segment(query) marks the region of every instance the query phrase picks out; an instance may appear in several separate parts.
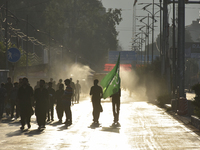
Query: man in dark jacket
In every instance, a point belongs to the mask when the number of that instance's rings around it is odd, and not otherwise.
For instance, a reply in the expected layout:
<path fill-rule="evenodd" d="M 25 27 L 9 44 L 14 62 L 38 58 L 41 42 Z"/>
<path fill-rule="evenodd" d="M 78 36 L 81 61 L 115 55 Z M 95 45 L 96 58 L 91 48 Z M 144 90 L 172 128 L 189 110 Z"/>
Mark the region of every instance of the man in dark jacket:
<path fill-rule="evenodd" d="M 35 113 L 37 122 L 39 127 L 38 128 L 39 130 L 43 128 L 45 128 L 46 112 L 47 112 L 48 100 L 48 95 L 49 97 L 48 91 L 45 87 L 45 82 L 44 80 L 40 80 L 40 88 L 38 88 L 36 89 L 34 94 L 34 98 L 36 102 L 35 107 Z"/>
<path fill-rule="evenodd" d="M 5 88 L 5 84 L 3 83 L 1 83 L 0 92 L 0 119 L 3 117 L 4 107 L 6 95 L 7 93 Z"/>
<path fill-rule="evenodd" d="M 31 99 L 33 95 L 33 90 L 31 86 L 29 86 L 28 81 L 28 79 L 27 78 L 23 78 L 23 85 L 19 88 L 18 93 L 18 97 L 20 109 L 21 123 L 22 126 L 19 128 L 22 130 L 24 129 L 25 123 L 26 122 L 28 126 L 29 129 L 31 127 L 30 123 L 30 119 L 32 114 L 32 103 Z"/>
<path fill-rule="evenodd" d="M 71 107 L 71 103 L 72 99 L 73 91 L 72 87 L 70 85 L 70 81 L 71 80 L 67 79 L 63 82 L 65 82 L 66 88 L 64 91 L 64 93 L 62 97 L 62 101 L 64 110 L 66 115 L 66 119 L 65 123 L 68 127 L 69 126 L 72 124 L 72 116 Z"/>
<path fill-rule="evenodd" d="M 76 89 L 75 84 L 72 80 L 72 78 L 70 78 L 70 86 L 73 90 L 73 94 L 71 99 L 72 105 L 75 103 L 75 93 Z"/>
<path fill-rule="evenodd" d="M 114 90 L 113 88 L 113 93 L 116 93 L 111 96 L 112 98 L 112 106 L 114 119 L 113 126 L 120 126 L 119 122 L 117 121 L 119 121 L 119 117 L 120 105 L 121 89 L 120 89 L 117 91 L 116 87 Z"/>
<path fill-rule="evenodd" d="M 76 102 L 79 103 L 79 102 L 81 90 L 81 85 L 79 84 L 79 80 L 77 80 L 77 83 L 75 85 L 75 90 L 76 88 L 75 93 L 75 104 Z"/>
<path fill-rule="evenodd" d="M 13 85 L 11 81 L 11 77 L 8 77 L 7 79 L 7 83 L 5 83 L 5 88 L 7 92 L 7 95 L 5 103 L 6 105 L 6 109 L 5 107 L 7 118 L 9 116 L 10 112 L 11 102 L 10 98 L 12 89 L 13 89 Z"/>
<path fill-rule="evenodd" d="M 63 108 L 62 97 L 64 93 L 64 85 L 62 84 L 59 85 L 59 90 L 56 91 L 55 95 L 56 105 L 57 103 L 56 107 L 57 115 L 60 123 L 62 123 L 63 112 L 64 112 Z"/>
<path fill-rule="evenodd" d="M 46 121 L 50 121 L 50 112 L 51 114 L 51 120 L 54 121 L 54 110 L 55 96 L 55 91 L 52 87 L 53 83 L 52 85 L 52 82 L 49 82 L 48 85 L 50 87 L 47 88 L 49 95 L 48 108 L 47 112 L 48 120 Z"/>
<path fill-rule="evenodd" d="M 92 99 L 93 111 L 93 122 L 94 120 L 93 124 L 96 126 L 99 126 L 99 120 L 98 122 L 99 118 L 101 109 L 101 100 L 103 92 L 101 87 L 99 85 L 98 87 L 98 82 L 99 82 L 96 78 L 94 81 L 94 86 L 92 86 L 90 91 L 90 95 L 92 95 Z"/>
<path fill-rule="evenodd" d="M 19 98 L 17 96 L 19 87 L 18 84 L 19 86 L 18 82 L 15 82 L 14 84 L 14 88 L 12 89 L 10 98 L 11 100 L 11 118 L 14 119 L 13 116 L 14 118 L 14 112 L 16 106 L 16 118 L 20 117 L 19 116 L 19 109 L 18 102 L 17 98 Z"/>

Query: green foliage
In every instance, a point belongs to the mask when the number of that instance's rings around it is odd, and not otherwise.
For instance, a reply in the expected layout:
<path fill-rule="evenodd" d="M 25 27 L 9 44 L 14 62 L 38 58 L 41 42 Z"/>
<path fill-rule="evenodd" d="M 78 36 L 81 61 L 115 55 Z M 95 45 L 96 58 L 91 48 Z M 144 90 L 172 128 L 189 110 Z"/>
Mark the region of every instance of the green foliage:
<path fill-rule="evenodd" d="M 163 107 L 164 107 L 164 105 L 169 103 L 171 99 L 171 95 L 167 94 L 162 94 L 164 95 L 160 95 L 157 97 L 157 101 L 158 101 L 160 106 Z"/>
<path fill-rule="evenodd" d="M 50 31 L 52 36 L 58 39 L 63 41 L 63 42 L 70 50 L 86 59 L 95 64 L 98 64 L 104 62 L 107 54 L 108 50 L 116 50 L 118 46 L 118 42 L 117 37 L 118 33 L 116 30 L 116 25 L 118 25 L 122 19 L 121 16 L 121 9 L 116 9 L 114 10 L 110 9 L 106 12 L 104 7 L 103 7 L 101 2 L 97 0 L 64 0 L 60 1 L 56 0 L 51 0 L 50 4 L 46 8 L 45 14 L 46 20 L 45 18 L 46 31 Z"/>
<path fill-rule="evenodd" d="M 1 57 L 0 62 L 0 67 L 1 69 L 5 69 L 6 67 L 6 55 L 5 50 L 6 52 L 6 47 L 3 42 L 0 41 L 0 59 Z M 23 51 L 21 48 L 21 47 L 17 49 L 19 49 L 21 53 L 21 57 L 19 61 L 17 63 L 16 61 L 16 66 L 19 67 L 26 66 L 26 56 L 25 54 L 23 55 L 24 52 Z M 16 45 L 12 45 L 11 43 L 8 43 L 8 49 L 12 47 L 17 48 Z M 12 63 L 8 62 L 8 66 L 11 71 Z M 29 59 L 28 64 L 30 66 L 32 64 L 30 60 Z M 29 54 L 30 56 L 30 53 Z"/>
<path fill-rule="evenodd" d="M 169 47 L 172 47 L 173 43 L 173 29 L 171 25 L 169 28 Z M 193 42 L 190 32 L 187 30 L 185 30 L 185 42 Z M 160 34 L 159 34 L 156 40 L 156 42 L 158 46 L 159 50 L 160 48 Z M 176 28 L 176 35 L 178 35 L 178 31 Z"/>
<path fill-rule="evenodd" d="M 188 58 L 185 63 L 185 69 L 186 67 L 185 74 L 185 83 L 189 88 L 190 86 L 191 83 L 196 83 L 198 81 L 199 73 L 199 66 L 197 60 L 193 58 Z"/>
<path fill-rule="evenodd" d="M 24 33 L 27 34 L 27 18 L 28 20 L 28 35 L 37 39 L 48 46 L 50 43 L 51 49 L 56 49 L 60 45 L 64 45 L 63 52 L 64 53 L 63 60 L 67 61 L 70 57 L 73 61 L 75 56 L 81 56 L 83 63 L 92 66 L 93 64 L 93 69 L 99 68 L 101 66 L 105 63 L 108 50 L 117 50 L 118 44 L 116 26 L 121 22 L 121 9 L 113 9 L 106 10 L 103 6 L 101 1 L 97 0 L 33 0 L 35 1 L 29 0 L 15 0 L 13 1 L 8 1 L 9 15 L 8 21 L 14 28 L 19 29 Z M 0 0 L 0 6 L 5 6 L 6 0 Z M 32 47 L 32 43 L 29 42 L 28 47 Z M 3 12 L 3 18 L 5 18 L 5 12 L 1 11 Z M 55 39 L 54 41 L 49 39 L 51 38 Z M 70 49 L 71 53 L 68 53 Z"/>
<path fill-rule="evenodd" d="M 197 115 L 200 119 L 200 84 L 196 84 L 192 87 L 192 91 L 193 89 L 196 95 L 194 99 L 194 101 L 192 101 L 193 104 L 195 108 L 195 112 L 194 110 L 195 115 Z"/>

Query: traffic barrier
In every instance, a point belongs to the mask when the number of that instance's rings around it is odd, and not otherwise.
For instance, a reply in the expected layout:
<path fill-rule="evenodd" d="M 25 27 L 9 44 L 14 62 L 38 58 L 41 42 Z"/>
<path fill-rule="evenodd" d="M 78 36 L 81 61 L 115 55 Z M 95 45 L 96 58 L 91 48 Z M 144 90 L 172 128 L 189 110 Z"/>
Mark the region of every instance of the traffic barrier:
<path fill-rule="evenodd" d="M 186 98 L 182 97 L 181 96 L 178 102 L 178 113 L 177 111 L 178 115 L 186 115 L 188 112 L 188 102 Z"/>

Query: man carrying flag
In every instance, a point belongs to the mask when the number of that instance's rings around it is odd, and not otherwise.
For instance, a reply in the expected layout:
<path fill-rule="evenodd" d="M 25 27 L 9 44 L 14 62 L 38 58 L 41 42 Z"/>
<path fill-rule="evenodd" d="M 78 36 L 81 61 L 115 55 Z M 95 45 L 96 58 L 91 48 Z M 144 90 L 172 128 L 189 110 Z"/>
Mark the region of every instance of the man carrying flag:
<path fill-rule="evenodd" d="M 118 121 L 119 119 L 120 102 L 121 91 L 120 86 L 120 79 L 119 75 L 120 63 L 120 53 L 118 59 L 118 60 L 115 66 L 101 81 L 101 83 L 100 83 L 103 88 L 103 96 L 102 96 L 105 100 L 108 97 L 112 97 L 112 103 L 113 111 L 114 121 L 113 125 L 121 126 L 120 125 Z"/>

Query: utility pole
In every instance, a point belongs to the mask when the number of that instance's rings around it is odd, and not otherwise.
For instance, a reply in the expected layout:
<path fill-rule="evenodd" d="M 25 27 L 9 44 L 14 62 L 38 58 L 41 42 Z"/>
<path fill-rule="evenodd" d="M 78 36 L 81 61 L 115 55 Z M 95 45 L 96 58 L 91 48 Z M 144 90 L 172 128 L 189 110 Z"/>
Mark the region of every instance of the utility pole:
<path fill-rule="evenodd" d="M 160 58 L 161 60 L 162 50 L 162 45 L 161 47 L 162 43 L 162 0 L 160 0 Z"/>
<path fill-rule="evenodd" d="M 173 70 L 173 79 L 172 77 L 173 81 L 173 85 L 172 83 L 173 87 L 172 86 L 173 89 L 173 96 L 175 99 L 175 95 L 176 83 L 176 52 L 175 43 L 176 39 L 175 34 L 175 0 L 173 0 L 173 68 L 172 66 Z"/>
<path fill-rule="evenodd" d="M 140 61 L 141 59 L 141 65 L 142 63 L 142 49 L 143 43 L 142 45 L 143 41 L 142 42 L 143 38 L 143 32 L 141 32 L 141 56 Z"/>
<path fill-rule="evenodd" d="M 50 54 L 51 56 L 50 50 L 50 46 L 51 38 L 50 29 L 49 32 L 49 45 L 48 58 L 49 68 L 51 64 L 50 58 L 51 60 L 51 58 Z"/>
<path fill-rule="evenodd" d="M 179 93 L 180 97 L 185 97 L 185 90 L 184 92 L 185 88 L 184 84 L 185 74 L 185 1 L 183 0 L 179 0 L 178 3 L 178 71 L 179 87 Z"/>
<path fill-rule="evenodd" d="M 149 35 L 148 36 L 147 28 L 148 28 L 146 24 L 146 26 L 145 39 L 145 43 L 144 56 L 144 66 L 146 64 L 147 58 L 147 39 Z"/>
<path fill-rule="evenodd" d="M 161 67 L 162 65 L 161 70 L 162 75 L 164 75 L 166 72 L 166 68 L 165 64 L 166 58 L 166 52 L 167 38 L 167 34 L 168 22 L 167 17 L 168 19 L 168 12 L 167 10 L 168 0 L 163 0 L 163 40 L 162 44 L 163 42 L 162 47 L 162 60 L 161 60 L 162 62 Z"/>
<path fill-rule="evenodd" d="M 152 9 L 152 62 L 153 64 L 153 59 L 154 57 L 153 58 L 154 52 L 154 20 L 155 22 L 154 17 L 154 0 L 153 0 Z"/>
<path fill-rule="evenodd" d="M 147 27 L 148 33 L 147 31 L 148 34 L 148 42 L 147 55 L 147 63 L 149 63 L 149 12 L 148 15 L 148 22 L 147 20 L 148 28 Z"/>
<path fill-rule="evenodd" d="M 26 41 L 26 76 L 28 79 L 28 51 L 29 53 L 28 48 L 28 14 L 27 17 L 27 21 L 26 28 L 27 32 Z"/>
<path fill-rule="evenodd" d="M 5 35 L 6 49 L 6 69 L 8 69 L 8 43 L 7 34 L 8 24 L 7 19 L 8 21 L 8 3 L 6 0 L 6 20 L 5 24 L 6 22 L 5 31 Z"/>

